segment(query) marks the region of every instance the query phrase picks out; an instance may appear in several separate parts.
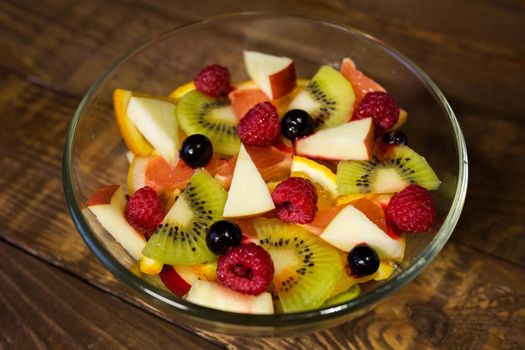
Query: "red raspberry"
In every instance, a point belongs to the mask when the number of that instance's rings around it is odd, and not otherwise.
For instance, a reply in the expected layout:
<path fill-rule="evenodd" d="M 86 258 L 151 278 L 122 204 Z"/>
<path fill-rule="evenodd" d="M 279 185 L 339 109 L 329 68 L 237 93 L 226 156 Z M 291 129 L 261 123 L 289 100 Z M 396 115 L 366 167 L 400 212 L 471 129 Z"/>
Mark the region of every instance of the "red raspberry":
<path fill-rule="evenodd" d="M 237 132 L 242 142 L 247 145 L 252 146 L 267 146 L 272 144 L 280 136 L 280 125 L 279 116 L 275 107 L 269 102 L 265 101 L 257 104 L 245 114 L 245 116 L 241 119 L 237 128 Z"/>
<path fill-rule="evenodd" d="M 199 72 L 194 81 L 196 89 L 210 96 L 215 97 L 225 96 L 229 93 L 230 89 L 230 76 L 229 72 L 227 68 L 216 64 L 205 67 Z"/>
<path fill-rule="evenodd" d="M 396 102 L 392 96 L 385 92 L 369 92 L 364 97 L 353 114 L 353 119 L 358 120 L 372 117 L 374 125 L 379 132 L 383 132 L 389 129 L 395 125 L 399 117 L 399 108 Z"/>
<path fill-rule="evenodd" d="M 219 258 L 218 262 L 217 273 L 218 280 L 225 286 L 242 293 L 253 295 L 258 295 L 266 291 L 272 281 L 274 273 L 274 266 L 270 255 L 261 247 L 253 243 L 248 243 L 235 247 Z"/>
<path fill-rule="evenodd" d="M 163 206 L 155 191 L 148 185 L 137 190 L 129 199 L 126 209 L 125 216 L 130 225 L 144 234 L 147 239 L 157 228 L 163 220 L 165 213 Z"/>
<path fill-rule="evenodd" d="M 303 224 L 312 222 L 317 211 L 317 201 L 318 197 L 317 192 L 314 186 L 309 180 L 297 177 L 291 177 L 282 182 L 276 187 L 272 193 L 272 198 L 276 207 L 276 214 L 283 222 L 291 222 Z"/>
<path fill-rule="evenodd" d="M 436 213 L 435 205 L 432 197 L 426 189 L 418 185 L 410 185 L 392 197 L 386 209 L 386 213 L 388 217 L 401 231 L 415 233 L 428 231 L 431 227 L 435 219 Z"/>

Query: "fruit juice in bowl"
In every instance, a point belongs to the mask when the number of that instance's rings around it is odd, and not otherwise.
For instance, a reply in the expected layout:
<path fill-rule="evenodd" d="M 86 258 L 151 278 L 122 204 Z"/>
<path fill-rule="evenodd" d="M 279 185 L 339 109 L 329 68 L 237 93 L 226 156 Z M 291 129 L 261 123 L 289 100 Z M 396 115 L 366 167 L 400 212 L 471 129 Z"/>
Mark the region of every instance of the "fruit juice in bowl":
<path fill-rule="evenodd" d="M 140 87 L 140 77 L 122 79 L 116 74 L 109 96 L 98 96 L 112 101 L 112 111 L 126 150 L 120 146 L 108 148 L 128 162 L 104 171 L 96 182 L 102 185 L 85 194 L 84 213 L 104 235 L 104 244 L 118 247 L 119 257 L 137 277 L 131 284 L 141 291 L 176 307 L 181 306 L 193 322 L 211 309 L 218 318 L 224 313 L 234 315 L 241 329 L 244 320 L 261 334 L 276 334 L 272 319 L 300 316 L 306 325 L 309 313 L 342 312 L 357 299 L 372 301 L 368 296 L 386 286 L 404 269 L 410 269 L 414 256 L 412 244 L 422 250 L 421 244 L 429 242 L 440 224 L 442 175 L 417 147 L 412 145 L 410 105 L 403 105 L 387 84 L 371 78 L 365 65 L 358 67 L 352 57 L 341 55 L 336 64 L 304 63 L 301 58 L 274 48 L 268 51 L 235 48 L 224 60 L 196 55 L 203 63 L 198 69 L 178 73 L 177 81 L 167 92 L 160 92 L 154 78 L 158 76 L 165 88 L 169 80 L 152 73 L 145 88 Z M 100 131 L 98 137 L 104 137 L 112 131 Z M 93 146 L 93 158 L 102 157 Z M 221 322 L 229 330 L 225 315 Z M 122 178 L 126 181 L 106 181 Z"/>

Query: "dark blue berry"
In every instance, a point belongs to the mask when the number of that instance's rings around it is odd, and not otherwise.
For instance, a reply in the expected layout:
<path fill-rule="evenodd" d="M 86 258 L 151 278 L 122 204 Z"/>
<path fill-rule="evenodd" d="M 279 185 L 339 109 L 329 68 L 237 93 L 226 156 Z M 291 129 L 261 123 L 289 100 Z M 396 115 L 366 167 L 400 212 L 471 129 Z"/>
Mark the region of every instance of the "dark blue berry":
<path fill-rule="evenodd" d="M 366 244 L 359 244 L 352 249 L 348 254 L 347 258 L 348 266 L 350 269 L 352 277 L 361 277 L 370 275 L 374 273 L 378 270 L 380 263 L 379 256 L 371 247 Z"/>
<path fill-rule="evenodd" d="M 180 154 L 184 162 L 193 168 L 197 168 L 205 166 L 210 160 L 213 154 L 213 147 L 211 142 L 207 136 L 200 134 L 195 134 L 190 136 L 189 136 L 184 140 Z"/>
<path fill-rule="evenodd" d="M 221 220 L 212 224 L 209 229 L 206 238 L 206 242 L 208 247 L 213 253 L 217 255 L 221 255 L 225 253 L 230 249 L 237 246 L 241 244 L 242 238 L 242 232 L 239 226 L 235 223 L 230 221 L 225 220 Z"/>
<path fill-rule="evenodd" d="M 383 144 L 397 144 L 406 145 L 407 143 L 407 139 L 406 135 L 402 132 L 397 130 L 384 134 L 381 140 Z"/>
<path fill-rule="evenodd" d="M 298 109 L 294 109 L 287 112 L 284 116 L 281 121 L 281 129 L 283 136 L 292 141 L 302 137 L 308 136 L 314 132 L 314 123 L 312 118 L 306 111 Z"/>

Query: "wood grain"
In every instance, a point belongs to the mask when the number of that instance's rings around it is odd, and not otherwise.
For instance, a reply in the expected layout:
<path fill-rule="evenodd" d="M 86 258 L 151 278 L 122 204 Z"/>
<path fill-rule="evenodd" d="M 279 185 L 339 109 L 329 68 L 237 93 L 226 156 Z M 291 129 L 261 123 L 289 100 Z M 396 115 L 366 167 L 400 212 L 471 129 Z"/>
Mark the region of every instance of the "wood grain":
<path fill-rule="evenodd" d="M 41 262 L 37 259 L 3 242 L 0 245 L 0 258 L 3 262 L 0 266 L 0 312 L 2 316 L 0 326 L 0 349 L 43 349 L 47 348 L 78 349 L 88 348 L 93 349 L 167 349 L 175 346 L 196 349 L 219 349 L 221 348 L 179 328 L 173 326 L 118 299 L 89 286 L 77 278 Z"/>
<path fill-rule="evenodd" d="M 525 201 L 520 189 L 525 186 L 525 169 L 519 162 L 525 155 L 525 118 L 522 95 L 525 78 L 524 5 L 519 1 L 460 1 L 420 2 L 416 0 L 380 2 L 330 0 L 243 2 L 232 0 L 197 2 L 131 1 L 93 1 L 78 3 L 65 0 L 48 1 L 1 1 L 0 6 L 0 175 L 0 238 L 41 260 L 34 260 L 0 242 L 0 253 L 15 266 L 11 271 L 2 266 L 1 288 L 2 308 L 0 347 L 65 348 L 87 347 L 106 348 L 107 344 L 93 343 L 106 326 L 123 334 L 109 340 L 133 349 L 153 344 L 146 339 L 134 339 L 135 329 L 127 324 L 112 325 L 99 305 L 118 305 L 117 319 L 137 320 L 143 317 L 160 325 L 147 331 L 163 348 L 170 348 L 168 334 L 188 348 L 209 347 L 212 343 L 233 349 L 315 349 L 319 348 L 358 349 L 438 348 L 443 349 L 517 349 L 525 347 L 524 273 L 525 269 Z M 210 15 L 247 9 L 294 12 L 316 17 L 320 16 L 355 26 L 383 39 L 413 59 L 437 82 L 452 103 L 463 128 L 469 149 L 471 175 L 469 191 L 463 215 L 450 243 L 431 266 L 411 284 L 362 318 L 333 329 L 298 338 L 260 339 L 236 338 L 195 330 L 206 342 L 190 336 L 186 331 L 159 320 L 127 304 L 132 304 L 162 318 L 167 317 L 141 302 L 118 282 L 97 262 L 79 237 L 66 212 L 60 180 L 60 164 L 65 130 L 81 97 L 97 75 L 130 47 L 161 31 Z M 80 290 L 94 302 L 85 304 L 85 312 L 97 323 L 83 329 L 54 327 L 63 320 L 76 320 L 72 307 L 85 298 L 75 290 Z M 18 272 L 36 270 L 56 285 L 54 290 L 36 279 Z M 27 301 L 38 300 L 38 293 L 56 301 L 48 306 Z M 67 273 L 45 266 L 44 261 L 58 267 Z M 59 304 L 50 294 L 64 295 Z"/>
<path fill-rule="evenodd" d="M 341 2 L 332 1 L 322 4 L 310 2 L 310 12 L 356 26 L 377 35 L 407 54 L 425 69 L 445 91 L 465 129 L 466 138 L 471 156 L 471 181 L 482 179 L 475 174 L 486 174 L 487 178 L 494 179 L 491 185 L 506 187 L 493 192 L 488 188 L 482 191 L 470 191 L 468 199 L 475 206 L 485 200 L 488 193 L 515 193 L 512 187 L 522 187 L 517 181 L 523 179 L 523 168 L 509 166 L 516 155 L 523 154 L 523 142 L 513 142 L 514 147 L 508 147 L 507 131 L 512 130 L 511 137 L 517 137 L 524 121 L 519 95 L 522 90 L 520 85 L 525 79 L 524 58 L 525 46 L 518 33 L 525 33 L 519 14 L 524 9 L 518 5 L 487 3 L 474 7 L 461 3 L 454 3 L 455 13 L 453 17 L 447 16 L 448 6 L 431 4 L 424 8 L 406 3 L 386 8 L 369 3 L 349 2 L 346 9 Z M 109 4 L 93 1 L 79 7 L 68 1 L 52 1 L 38 5 L 21 1 L 1 3 L 0 20 L 0 48 L 8 54 L 0 55 L 0 66 L 13 70 L 38 84 L 79 98 L 102 70 L 130 47 L 159 32 L 193 19 L 224 12 L 248 9 L 231 0 L 223 0 L 220 7 L 189 5 L 181 13 L 178 6 L 164 6 L 159 2 L 138 2 L 133 6 L 126 2 L 115 1 Z M 504 227 L 500 224 L 498 230 L 510 231 L 510 235 L 485 233 L 488 225 L 475 219 L 465 223 L 466 233 L 457 236 L 463 243 L 520 264 L 525 265 L 523 244 L 508 244 L 516 239 L 523 243 L 522 235 L 517 234 L 524 225 L 523 219 L 514 213 L 525 211 L 525 205 L 522 198 L 508 198 L 517 203 L 510 219 L 510 226 L 492 215 L 492 220 L 505 223 Z M 278 3 L 264 2 L 256 6 L 255 10 L 277 9 L 297 13 L 294 2 L 283 1 Z M 496 37 L 486 34 L 505 16 L 505 27 Z M 484 147 L 493 143 L 504 147 L 504 155 L 497 152 L 485 152 Z M 491 130 L 491 143 L 479 137 L 485 130 Z M 99 18 L 96 29 L 85 25 L 90 18 Z M 474 217 L 486 213 L 468 205 Z M 505 129 L 487 128 L 492 123 L 504 123 Z M 105 10 L 117 14 L 109 19 L 99 14 Z M 486 12 L 491 14 L 490 25 L 482 25 Z M 20 23 L 22 16 L 31 25 L 32 31 Z M 474 231 L 484 239 L 469 239 Z M 512 120 L 512 124 L 506 124 L 500 120 Z M 430 12 L 436 23 L 429 20 Z M 489 163 L 487 156 L 496 161 Z M 132 16 L 136 21 L 127 21 Z M 506 155 L 509 149 L 513 156 Z M 43 33 L 35 37 L 34 32 Z M 486 244 L 486 240 L 497 244 Z"/>
<path fill-rule="evenodd" d="M 467 338 L 472 326 L 481 335 L 489 327 L 495 327 L 507 339 L 517 338 L 523 323 L 519 312 L 513 311 L 521 301 L 520 287 L 524 277 L 524 270 L 453 243 L 440 256 L 428 271 L 392 299 L 381 305 L 371 314 L 362 319 L 335 329 L 295 339 L 278 339 L 258 340 L 228 337 L 199 331 L 200 335 L 219 344 L 241 349 L 248 349 L 255 345 L 261 348 L 280 348 L 293 345 L 301 349 L 326 346 L 343 349 L 348 347 L 365 348 L 370 345 L 376 348 L 387 348 L 401 341 L 403 345 L 412 346 L 415 339 L 430 346 L 443 346 L 454 339 L 444 337 L 453 329 L 456 334 Z M 104 290 L 140 307 L 146 307 L 123 287 L 93 258 L 72 225 L 66 213 L 59 181 L 59 170 L 62 142 L 61 138 L 51 136 L 64 132 L 69 118 L 78 100 L 74 97 L 63 95 L 22 79 L 15 75 L 2 73 L 0 89 L 11 93 L 0 97 L 0 113 L 5 116 L 6 130 L 19 130 L 16 134 L 5 132 L 1 135 L 2 142 L 20 145 L 1 155 L 7 172 L 0 179 L 0 186 L 5 189 L 4 196 L 0 197 L 0 220 L 6 224 L 1 234 L 4 239 L 74 274 Z M 509 313 L 519 318 L 507 326 L 502 320 L 487 325 L 477 323 L 480 316 L 484 311 L 473 307 L 468 313 L 459 315 L 462 305 L 467 304 L 463 291 L 476 289 L 478 294 L 489 293 L 486 297 L 489 303 L 499 298 L 499 283 L 505 292 L 507 303 L 497 306 L 498 312 Z M 419 325 L 423 316 L 431 318 L 425 322 L 431 324 L 436 321 L 434 316 L 429 317 L 427 308 L 439 308 L 440 312 L 436 314 L 439 322 L 448 324 L 456 322 L 451 328 L 439 331 L 444 334 L 436 340 L 435 332 Z M 377 338 L 383 332 L 381 327 L 388 328 L 391 335 Z M 43 155 L 36 160 L 30 155 L 36 152 Z M 448 303 L 446 299 L 455 293 L 459 294 Z M 405 338 L 398 339 L 398 334 L 404 334 Z M 164 318 L 157 310 L 149 309 Z M 498 129 L 506 130 L 503 126 L 497 125 Z M 17 179 L 13 184 L 7 179 Z M 453 319 L 463 317 L 461 322 Z M 468 325 L 461 329 L 462 322 Z M 444 317 L 448 318 L 446 322 L 440 320 Z M 464 286 L 457 286 L 460 281 Z"/>

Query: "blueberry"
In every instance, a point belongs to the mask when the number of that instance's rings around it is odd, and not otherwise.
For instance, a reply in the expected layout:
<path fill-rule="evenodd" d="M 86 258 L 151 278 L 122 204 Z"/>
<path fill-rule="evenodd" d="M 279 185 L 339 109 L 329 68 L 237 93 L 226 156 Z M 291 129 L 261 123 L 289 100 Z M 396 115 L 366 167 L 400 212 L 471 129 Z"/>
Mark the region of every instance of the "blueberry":
<path fill-rule="evenodd" d="M 196 134 L 189 136 L 184 140 L 180 154 L 184 162 L 193 168 L 198 168 L 206 165 L 210 160 L 213 154 L 213 147 L 211 142 L 208 137 L 201 134 Z"/>
<path fill-rule="evenodd" d="M 206 243 L 208 247 L 214 254 L 221 255 L 227 252 L 231 248 L 238 246 L 242 240 L 242 233 L 240 227 L 236 223 L 229 221 L 225 220 L 221 220 L 212 224 L 209 229 L 206 238 Z"/>
<path fill-rule="evenodd" d="M 381 140 L 383 144 L 399 144 L 406 145 L 407 143 L 407 139 L 406 135 L 402 132 L 397 130 L 384 134 Z"/>
<path fill-rule="evenodd" d="M 370 275 L 376 272 L 379 268 L 380 262 L 378 255 L 373 249 L 366 244 L 359 244 L 352 249 L 348 254 L 347 259 L 348 265 L 351 271 L 352 276 L 357 277 L 361 277 Z"/>
<path fill-rule="evenodd" d="M 287 112 L 284 116 L 281 121 L 281 126 L 282 134 L 288 139 L 292 141 L 302 137 L 308 136 L 314 132 L 314 123 L 312 118 L 306 111 L 298 109 L 294 109 Z"/>

